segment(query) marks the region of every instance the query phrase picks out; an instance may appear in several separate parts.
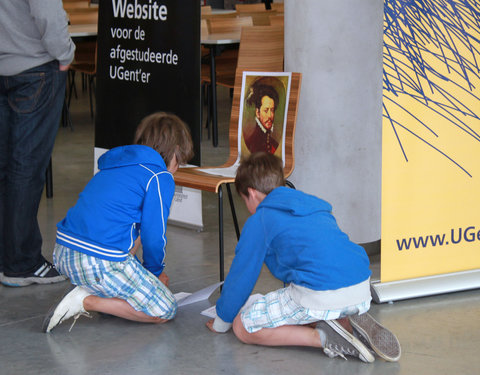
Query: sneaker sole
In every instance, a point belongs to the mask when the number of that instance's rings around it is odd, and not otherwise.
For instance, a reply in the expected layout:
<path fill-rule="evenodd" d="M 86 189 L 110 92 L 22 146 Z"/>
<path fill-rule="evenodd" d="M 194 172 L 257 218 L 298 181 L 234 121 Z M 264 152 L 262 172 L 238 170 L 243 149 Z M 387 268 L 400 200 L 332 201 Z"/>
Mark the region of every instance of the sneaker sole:
<path fill-rule="evenodd" d="M 364 344 L 347 331 L 335 320 L 328 320 L 324 322 L 329 325 L 334 331 L 340 335 L 346 340 L 353 345 L 360 355 L 360 359 L 364 362 L 370 363 L 374 362 L 375 358 Z"/>
<path fill-rule="evenodd" d="M 365 314 L 352 316 L 349 319 L 352 326 L 368 343 L 375 352 L 375 353 L 386 361 L 395 362 L 399 360 L 401 355 L 401 347 L 399 342 L 395 335 L 379 323 L 368 313 L 363 313 Z"/>
<path fill-rule="evenodd" d="M 13 287 L 21 287 L 30 285 L 35 284 L 49 284 L 56 283 L 64 281 L 68 279 L 66 276 L 61 275 L 59 276 L 46 278 L 38 277 L 21 278 L 4 276 L 1 280 L 1 283 L 6 286 Z"/>

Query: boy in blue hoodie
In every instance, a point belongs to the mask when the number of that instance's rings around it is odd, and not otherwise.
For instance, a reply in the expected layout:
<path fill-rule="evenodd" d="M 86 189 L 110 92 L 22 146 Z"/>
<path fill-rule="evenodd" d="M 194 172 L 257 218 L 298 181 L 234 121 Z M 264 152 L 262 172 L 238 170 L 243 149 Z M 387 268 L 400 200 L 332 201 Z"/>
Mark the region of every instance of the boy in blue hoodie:
<path fill-rule="evenodd" d="M 74 207 L 69 210 L 66 217 L 57 225 L 57 238 L 53 257 L 56 268 L 69 278 L 76 287 L 51 309 L 44 322 L 43 331 L 49 332 L 60 323 L 72 317 L 76 320 L 79 315 L 87 315 L 91 311 L 102 312 L 135 321 L 151 323 L 163 323 L 175 317 L 177 307 L 175 298 L 168 288 L 168 278 L 164 271 L 164 264 L 166 241 L 166 225 L 175 188 L 173 176 L 179 165 L 186 163 L 193 155 L 193 146 L 189 130 L 182 120 L 175 115 L 159 112 L 144 118 L 137 128 L 133 145 L 113 148 L 98 159 L 99 171 L 86 186 Z M 134 255 L 140 240 L 143 248 L 143 266 Z"/>
<path fill-rule="evenodd" d="M 388 361 L 397 361 L 400 356 L 400 346 L 396 337 L 367 314 L 371 302 L 369 260 L 363 248 L 349 240 L 348 236 L 340 230 L 331 212 L 332 208 L 329 203 L 311 195 L 285 187 L 282 161 L 273 155 L 261 152 L 252 154 L 241 162 L 235 180 L 236 188 L 252 215 L 245 223 L 232 264 L 216 307 L 216 318 L 207 322 L 207 327 L 214 332 L 225 332 L 233 325 L 234 334 L 244 343 L 270 346 L 291 345 L 319 347 L 330 357 L 350 355 L 357 357 L 366 362 L 374 362 L 373 351 Z M 289 286 L 267 294 L 252 304 L 243 308 L 258 278 L 264 262 L 274 276 Z"/>

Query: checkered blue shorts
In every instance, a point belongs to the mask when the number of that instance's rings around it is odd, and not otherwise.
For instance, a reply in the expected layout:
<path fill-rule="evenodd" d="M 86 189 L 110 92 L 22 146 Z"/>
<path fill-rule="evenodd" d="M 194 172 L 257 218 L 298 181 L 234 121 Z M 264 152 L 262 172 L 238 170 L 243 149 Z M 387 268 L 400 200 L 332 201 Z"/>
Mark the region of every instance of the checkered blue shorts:
<path fill-rule="evenodd" d="M 103 260 L 68 248 L 62 245 L 56 244 L 53 257 L 54 263 L 58 271 L 69 277 L 72 284 L 81 286 L 94 295 L 106 298 L 117 298 L 127 301 L 136 311 L 140 311 L 150 316 L 166 319 L 171 319 L 175 316 L 177 308 L 176 300 L 172 293 L 160 280 L 147 270 L 131 254 L 125 261 L 119 262 Z"/>
<path fill-rule="evenodd" d="M 260 298 L 252 304 L 243 308 L 241 312 L 241 320 L 243 325 L 247 332 L 252 333 L 264 328 L 273 328 L 285 325 L 303 325 L 313 323 L 322 320 L 329 320 L 342 318 L 356 313 L 361 314 L 369 310 L 370 306 L 370 301 L 366 301 L 360 304 L 350 306 L 337 310 L 315 310 L 298 305 L 291 297 L 289 287 L 271 292 Z"/>

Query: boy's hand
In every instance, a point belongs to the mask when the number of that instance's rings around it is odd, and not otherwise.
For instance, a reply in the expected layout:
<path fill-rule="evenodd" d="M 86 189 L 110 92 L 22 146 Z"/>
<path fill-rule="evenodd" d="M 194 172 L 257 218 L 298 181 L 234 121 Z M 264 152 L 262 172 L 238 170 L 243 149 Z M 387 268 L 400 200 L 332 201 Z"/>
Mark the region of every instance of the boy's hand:
<path fill-rule="evenodd" d="M 209 329 L 211 331 L 215 333 L 220 333 L 216 331 L 215 331 L 213 327 L 214 319 L 210 319 L 212 320 L 207 321 L 206 325 Z"/>
<path fill-rule="evenodd" d="M 160 277 L 158 277 L 161 282 L 166 286 L 168 287 L 169 285 L 169 277 L 165 274 L 167 273 L 163 272 L 158 276 Z"/>
<path fill-rule="evenodd" d="M 135 240 L 134 245 L 130 251 L 131 254 L 135 256 L 137 251 L 141 244 L 141 240 L 140 236 Z"/>

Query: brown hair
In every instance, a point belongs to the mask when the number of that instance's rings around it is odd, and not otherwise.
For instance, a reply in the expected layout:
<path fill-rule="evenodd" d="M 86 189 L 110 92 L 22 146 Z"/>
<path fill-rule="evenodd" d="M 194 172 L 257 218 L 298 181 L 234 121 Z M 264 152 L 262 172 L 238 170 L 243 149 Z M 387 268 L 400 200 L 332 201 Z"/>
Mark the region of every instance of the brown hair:
<path fill-rule="evenodd" d="M 268 194 L 277 187 L 286 185 L 283 172 L 283 164 L 281 159 L 267 152 L 256 152 L 245 158 L 241 162 L 237 170 L 235 181 L 235 186 L 238 193 L 248 197 L 248 187 L 252 188 L 265 194 Z"/>
<path fill-rule="evenodd" d="M 173 114 L 162 112 L 156 112 L 144 118 L 137 127 L 134 139 L 134 144 L 145 145 L 153 148 L 161 155 L 168 167 L 174 155 L 176 156 L 177 164 L 182 165 L 189 161 L 193 156 L 193 144 L 189 129 L 185 123 L 177 116 Z"/>

